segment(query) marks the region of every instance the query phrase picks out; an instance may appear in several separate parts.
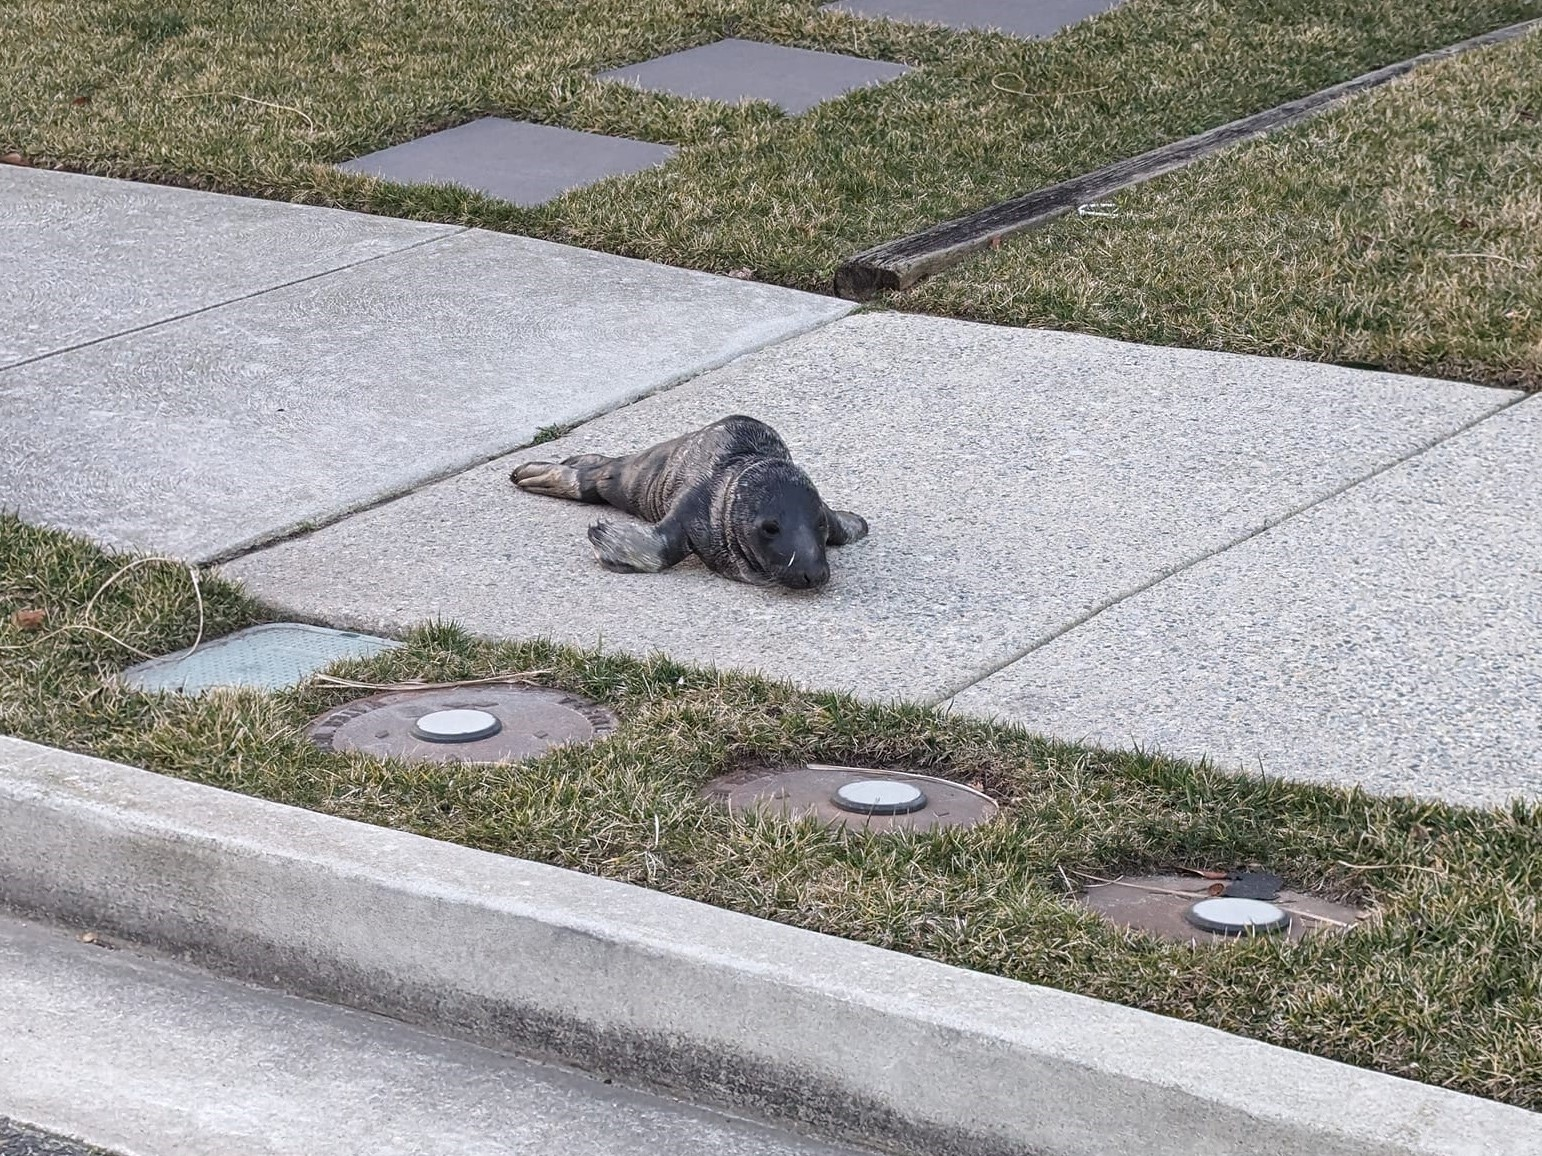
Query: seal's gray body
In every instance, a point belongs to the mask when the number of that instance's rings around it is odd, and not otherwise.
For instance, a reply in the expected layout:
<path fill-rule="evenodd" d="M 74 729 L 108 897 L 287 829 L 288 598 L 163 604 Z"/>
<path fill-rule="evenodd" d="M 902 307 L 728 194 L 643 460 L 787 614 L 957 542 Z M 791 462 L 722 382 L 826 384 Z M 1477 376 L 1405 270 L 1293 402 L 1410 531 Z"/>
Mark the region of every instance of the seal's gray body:
<path fill-rule="evenodd" d="M 829 578 L 825 547 L 855 541 L 867 533 L 867 523 L 857 515 L 827 508 L 807 475 L 793 463 L 785 443 L 773 429 L 751 417 L 734 416 L 629 456 L 579 455 L 559 463 L 531 462 L 517 467 L 510 477 L 520 488 L 550 496 L 610 505 L 655 524 L 652 528 L 597 521 L 588 534 L 602 565 L 618 571 L 659 571 L 695 552 L 712 571 L 739 581 L 800 587 L 820 586 Z"/>

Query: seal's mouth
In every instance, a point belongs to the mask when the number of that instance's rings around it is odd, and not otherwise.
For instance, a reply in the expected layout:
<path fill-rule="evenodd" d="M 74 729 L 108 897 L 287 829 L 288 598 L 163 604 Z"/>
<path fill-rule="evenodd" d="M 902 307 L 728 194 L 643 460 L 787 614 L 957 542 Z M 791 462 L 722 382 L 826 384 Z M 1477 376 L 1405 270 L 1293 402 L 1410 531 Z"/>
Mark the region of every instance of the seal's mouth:
<path fill-rule="evenodd" d="M 828 584 L 828 569 L 822 574 L 795 573 L 787 569 L 773 570 L 754 568 L 746 576 L 746 580 L 749 584 L 766 588 L 777 588 L 800 593 L 812 593 L 818 591 Z"/>
<path fill-rule="evenodd" d="M 799 551 L 795 550 L 791 557 L 776 576 L 776 582 L 789 589 L 800 590 L 817 589 L 824 586 L 829 580 L 830 572 L 828 561 L 817 551 L 809 551 L 814 555 L 811 559 L 800 564 Z"/>
<path fill-rule="evenodd" d="M 788 566 L 772 576 L 770 581 L 789 590 L 811 591 L 823 588 L 829 582 L 830 574 L 828 564 L 821 563 L 813 566 Z"/>

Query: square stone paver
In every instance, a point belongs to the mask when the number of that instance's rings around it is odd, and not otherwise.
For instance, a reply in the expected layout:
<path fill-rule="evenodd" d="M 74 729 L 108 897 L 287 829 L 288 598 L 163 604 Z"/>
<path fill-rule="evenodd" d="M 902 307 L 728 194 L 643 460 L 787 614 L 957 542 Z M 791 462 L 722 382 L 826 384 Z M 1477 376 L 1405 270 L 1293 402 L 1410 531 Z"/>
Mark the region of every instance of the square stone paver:
<path fill-rule="evenodd" d="M 644 89 L 689 98 L 718 100 L 729 104 L 751 99 L 773 103 L 791 116 L 853 90 L 895 79 L 912 70 L 904 65 L 739 39 L 727 39 L 603 73 L 598 78 L 632 84 Z"/>
<path fill-rule="evenodd" d="M 881 17 L 903 22 L 934 23 L 958 30 L 993 30 L 1023 38 L 1047 37 L 1088 17 L 1115 7 L 1120 0 L 838 0 L 824 8 L 872 18 Z"/>
<path fill-rule="evenodd" d="M 340 272 L 304 281 L 157 327 L 0 371 L 0 505 L 30 520 L 81 533 L 111 545 L 206 559 L 326 518 L 527 444 L 539 429 L 592 416 L 850 311 L 848 302 L 511 236 L 470 230 Z M 217 263 L 222 250 L 211 243 L 204 259 Z"/>
<path fill-rule="evenodd" d="M 147 692 L 165 691 L 193 695 L 212 689 L 246 687 L 278 689 L 297 685 L 330 664 L 345 659 L 372 657 L 400 645 L 390 640 L 298 623 L 265 623 L 203 642 L 193 651 L 184 650 L 145 661 L 122 672 L 121 679 L 128 686 Z"/>
<path fill-rule="evenodd" d="M 1062 737 L 1144 747 L 1294 779 L 1362 786 L 1374 792 L 1442 797 L 1456 803 L 1500 804 L 1517 795 L 1542 800 L 1542 495 L 1536 465 L 1542 458 L 1542 400 L 1528 399 L 1424 453 L 1121 603 L 956 697 L 958 711 L 1001 716 Z"/>
<path fill-rule="evenodd" d="M 1109 600 L 1226 545 L 1509 402 L 1514 394 L 1315 364 L 1132 345 L 1069 334 L 1002 328 L 890 312 L 850 317 L 585 425 L 559 442 L 530 448 L 228 565 L 256 594 L 301 617 L 388 634 L 440 615 L 490 637 L 538 636 L 639 654 L 662 650 L 681 660 L 758 670 L 810 686 L 848 689 L 877 698 L 943 699 Z M 758 589 L 711 576 L 694 560 L 659 575 L 617 575 L 597 566 L 584 533 L 591 520 L 620 514 L 519 492 L 507 479 L 516 461 L 633 451 L 738 411 L 776 426 L 830 503 L 869 517 L 870 538 L 832 553 L 832 584 L 815 593 Z"/>
<path fill-rule="evenodd" d="M 374 258 L 460 231 L 453 227 L 0 164 L 0 249 L 7 268 L 0 278 L 0 368 Z"/>
<path fill-rule="evenodd" d="M 677 152 L 669 146 L 499 118 L 487 117 L 339 164 L 342 171 L 378 176 L 395 182 L 458 185 L 526 207 L 540 205 L 569 190 L 592 184 L 608 177 L 635 173 L 664 163 Z"/>

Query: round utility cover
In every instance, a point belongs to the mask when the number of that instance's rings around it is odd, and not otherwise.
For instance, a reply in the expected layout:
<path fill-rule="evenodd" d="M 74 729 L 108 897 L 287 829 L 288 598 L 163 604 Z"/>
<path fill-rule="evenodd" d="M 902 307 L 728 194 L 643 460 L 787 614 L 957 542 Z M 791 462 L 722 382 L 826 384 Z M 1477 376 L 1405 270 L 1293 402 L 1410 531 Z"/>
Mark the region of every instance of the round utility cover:
<path fill-rule="evenodd" d="M 598 704 L 556 690 L 514 686 L 483 686 L 386 692 L 345 704 L 318 717 L 309 728 L 312 739 L 322 748 L 337 751 L 357 751 L 377 756 L 440 762 L 505 762 L 531 758 L 559 745 L 592 741 L 612 733 L 618 722 L 613 714 Z"/>
<path fill-rule="evenodd" d="M 1186 913 L 1186 919 L 1203 930 L 1228 935 L 1267 934 L 1280 932 L 1290 928 L 1290 915 L 1273 904 L 1260 900 L 1223 896 L 1203 900 L 1192 905 Z"/>
<path fill-rule="evenodd" d="M 503 727 L 497 716 L 483 710 L 465 709 L 452 709 L 432 712 L 419 718 L 412 728 L 412 733 L 418 738 L 433 742 L 456 743 L 475 741 L 498 733 Z"/>
<path fill-rule="evenodd" d="M 925 794 L 914 784 L 895 780 L 867 779 L 842 784 L 834 793 L 833 800 L 841 809 L 855 813 L 870 815 L 887 815 L 906 814 L 920 810 L 928 804 Z"/>
<path fill-rule="evenodd" d="M 1115 925 L 1152 934 L 1174 941 L 1210 945 L 1232 942 L 1239 938 L 1235 933 L 1200 931 L 1188 913 L 1193 906 L 1208 899 L 1215 881 L 1192 873 L 1121 877 L 1113 883 L 1088 885 L 1078 897 L 1080 902 Z M 1290 914 L 1290 924 L 1280 933 L 1293 942 L 1310 936 L 1342 932 L 1356 925 L 1363 913 L 1357 908 L 1319 896 L 1283 888 L 1268 905 Z"/>
<path fill-rule="evenodd" d="M 997 804 L 981 792 L 954 781 L 892 769 L 839 767 L 821 764 L 797 766 L 759 764 L 740 767 L 710 782 L 702 791 L 703 796 L 737 810 L 771 810 L 790 817 L 811 816 L 835 825 L 868 832 L 899 830 L 925 831 L 943 827 L 970 827 L 990 820 L 998 812 Z M 860 784 L 876 784 L 875 789 L 858 788 L 852 797 L 871 803 L 879 786 L 884 792 L 876 797 L 881 806 L 885 797 L 903 805 L 909 800 L 907 810 L 859 810 L 839 802 L 838 795 Z"/>

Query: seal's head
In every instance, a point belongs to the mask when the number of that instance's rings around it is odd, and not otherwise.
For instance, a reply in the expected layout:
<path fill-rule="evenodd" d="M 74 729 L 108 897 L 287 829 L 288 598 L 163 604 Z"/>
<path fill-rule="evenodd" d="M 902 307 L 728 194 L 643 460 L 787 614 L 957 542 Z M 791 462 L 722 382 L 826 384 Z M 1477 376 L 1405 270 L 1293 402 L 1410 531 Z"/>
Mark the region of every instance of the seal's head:
<path fill-rule="evenodd" d="M 810 479 L 798 467 L 783 459 L 760 459 L 739 472 L 729 487 L 724 525 L 734 553 L 743 561 L 746 581 L 795 589 L 819 588 L 827 582 L 830 574 L 826 550 L 829 512 Z"/>

